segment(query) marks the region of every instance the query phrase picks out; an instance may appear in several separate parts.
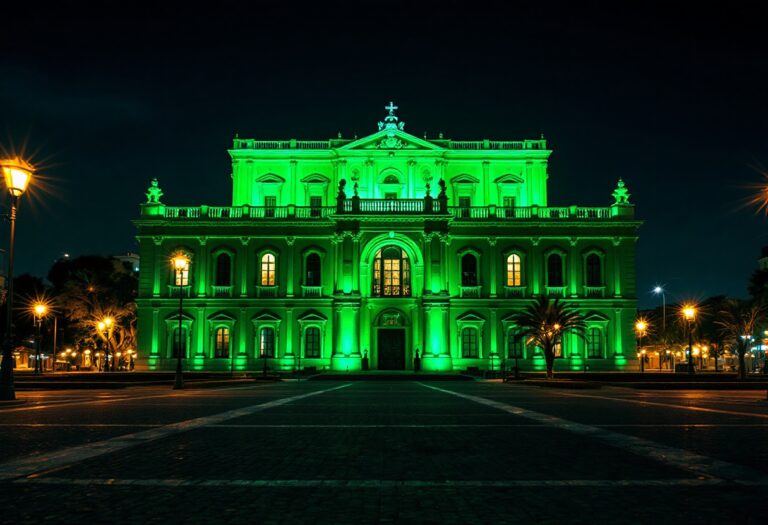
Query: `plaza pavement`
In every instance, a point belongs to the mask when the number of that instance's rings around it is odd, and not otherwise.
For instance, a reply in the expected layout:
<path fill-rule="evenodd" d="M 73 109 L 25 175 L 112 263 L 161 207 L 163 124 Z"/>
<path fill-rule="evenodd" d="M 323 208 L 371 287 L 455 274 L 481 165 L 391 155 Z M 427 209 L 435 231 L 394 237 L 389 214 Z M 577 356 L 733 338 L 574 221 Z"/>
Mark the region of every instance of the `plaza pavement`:
<path fill-rule="evenodd" d="M 118 391 L 74 390 L 20 394 L 28 404 L 0 410 L 0 520 L 4 523 L 334 523 L 495 523 L 768 523 L 768 404 L 763 391 L 708 391 L 640 392 L 616 387 L 590 391 L 564 391 L 495 382 L 355 382 L 309 381 L 240 386 L 210 390 L 172 391 L 165 387 L 137 387 Z"/>

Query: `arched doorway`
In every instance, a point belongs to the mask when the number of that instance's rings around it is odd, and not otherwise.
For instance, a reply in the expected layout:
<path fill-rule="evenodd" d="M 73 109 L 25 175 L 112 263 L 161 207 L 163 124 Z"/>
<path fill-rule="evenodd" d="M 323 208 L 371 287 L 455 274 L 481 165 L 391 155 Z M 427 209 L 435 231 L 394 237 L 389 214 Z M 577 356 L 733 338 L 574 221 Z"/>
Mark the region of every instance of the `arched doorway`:
<path fill-rule="evenodd" d="M 401 312 L 394 310 L 386 310 L 378 318 L 376 339 L 377 347 L 377 368 L 380 370 L 405 370 L 406 366 L 407 340 L 406 333 L 405 318 Z"/>

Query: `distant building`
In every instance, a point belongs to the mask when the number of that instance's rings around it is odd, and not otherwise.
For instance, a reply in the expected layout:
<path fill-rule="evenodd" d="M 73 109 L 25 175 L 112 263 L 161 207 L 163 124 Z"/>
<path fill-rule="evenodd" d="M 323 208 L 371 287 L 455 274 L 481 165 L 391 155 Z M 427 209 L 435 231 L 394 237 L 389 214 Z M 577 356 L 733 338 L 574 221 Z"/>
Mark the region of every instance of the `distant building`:
<path fill-rule="evenodd" d="M 140 258 L 139 254 L 129 252 L 128 254 L 122 255 L 112 256 L 113 258 L 118 260 L 122 262 L 130 264 L 131 269 L 134 273 L 138 273 L 140 268 Z"/>
<path fill-rule="evenodd" d="M 179 351 L 191 370 L 260 369 L 264 359 L 272 370 L 308 366 L 338 370 L 359 370 L 366 360 L 370 369 L 412 369 L 418 355 L 423 370 L 444 371 L 496 367 L 517 357 L 522 369 L 544 369 L 543 353 L 520 340 L 511 318 L 539 294 L 567 299 L 587 320 L 586 340 L 569 333 L 558 351 L 560 369 L 618 370 L 638 367 L 633 326 L 636 310 L 635 245 L 639 225 L 623 181 L 613 193 L 613 205 L 601 207 L 549 206 L 547 196 L 549 150 L 544 138 L 514 141 L 427 139 L 408 134 L 391 105 L 377 133 L 357 139 L 303 140 L 268 140 L 235 138 L 232 149 L 232 206 L 165 206 L 155 179 L 136 223 L 141 256 L 138 307 L 138 364 L 151 369 L 174 369 Z M 180 252 L 187 254 L 192 262 L 178 284 L 169 263 L 172 254 Z M 184 294 L 184 311 L 179 320 L 179 292 Z"/>

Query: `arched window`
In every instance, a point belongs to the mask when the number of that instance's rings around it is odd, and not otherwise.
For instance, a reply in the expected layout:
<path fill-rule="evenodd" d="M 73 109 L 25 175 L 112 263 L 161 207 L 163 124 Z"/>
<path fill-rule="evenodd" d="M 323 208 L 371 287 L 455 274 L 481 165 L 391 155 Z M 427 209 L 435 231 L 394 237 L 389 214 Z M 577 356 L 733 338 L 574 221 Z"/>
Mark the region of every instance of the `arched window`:
<path fill-rule="evenodd" d="M 215 332 L 215 358 L 229 358 L 230 336 L 230 332 L 229 328 L 223 327 L 218 327 Z"/>
<path fill-rule="evenodd" d="M 476 328 L 468 327 L 463 329 L 461 341 L 462 357 L 465 358 L 474 358 L 478 357 L 478 334 Z"/>
<path fill-rule="evenodd" d="M 507 343 L 508 358 L 524 358 L 523 352 L 524 342 L 525 337 L 521 335 L 520 330 L 516 329 L 512 329 L 508 330 Z"/>
<path fill-rule="evenodd" d="M 172 358 L 178 358 L 180 353 L 182 358 L 186 358 L 186 351 L 187 331 L 185 327 L 177 327 L 173 329 L 172 346 Z"/>
<path fill-rule="evenodd" d="M 388 246 L 378 251 L 374 259 L 373 296 L 382 297 L 388 297 L 411 296 L 411 288 L 410 263 L 406 252 L 399 247 L 395 246 Z"/>
<path fill-rule="evenodd" d="M 512 253 L 507 258 L 507 274 L 506 285 L 509 287 L 517 287 L 522 286 L 522 271 L 521 258 L 518 254 Z"/>
<path fill-rule="evenodd" d="M 602 339 L 602 332 L 600 328 L 594 327 L 590 327 L 587 332 L 586 336 L 587 358 L 603 358 Z"/>
<path fill-rule="evenodd" d="M 316 327 L 308 327 L 305 332 L 304 337 L 304 349 L 306 358 L 320 358 L 320 330 Z"/>
<path fill-rule="evenodd" d="M 598 287 L 603 285 L 602 279 L 601 260 L 600 255 L 593 253 L 586 256 L 586 286 Z"/>
<path fill-rule="evenodd" d="M 550 254 L 547 259 L 547 286 L 554 287 L 560 287 L 564 286 L 563 282 L 563 264 L 562 257 L 558 254 Z"/>
<path fill-rule="evenodd" d="M 391 175 L 387 175 L 383 181 L 384 184 L 399 184 L 399 182 L 398 178 L 394 175 L 390 174 Z"/>
<path fill-rule="evenodd" d="M 275 332 L 273 328 L 269 327 L 262 327 L 259 332 L 259 356 L 264 357 L 271 358 L 275 357 Z"/>
<path fill-rule="evenodd" d="M 316 253 L 310 253 L 306 259 L 305 286 L 321 286 L 321 262 L 320 255 Z"/>
<path fill-rule="evenodd" d="M 231 259 L 229 255 L 225 253 L 220 253 L 216 259 L 216 263 L 215 286 L 231 286 Z"/>
<path fill-rule="evenodd" d="M 462 271 L 461 282 L 462 286 L 478 286 L 477 265 L 477 258 L 472 254 L 467 253 L 461 258 L 461 267 Z"/>
<path fill-rule="evenodd" d="M 276 286 L 276 259 L 274 254 L 270 253 L 265 253 L 261 259 L 261 286 Z"/>

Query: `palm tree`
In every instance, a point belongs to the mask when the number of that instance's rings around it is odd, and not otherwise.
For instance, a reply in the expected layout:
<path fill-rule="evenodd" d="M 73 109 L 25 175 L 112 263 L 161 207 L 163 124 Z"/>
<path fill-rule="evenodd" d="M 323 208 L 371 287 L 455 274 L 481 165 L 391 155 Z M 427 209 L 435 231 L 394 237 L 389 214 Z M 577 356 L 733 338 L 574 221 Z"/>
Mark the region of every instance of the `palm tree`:
<path fill-rule="evenodd" d="M 719 313 L 719 319 L 715 322 L 720 328 L 724 341 L 730 344 L 736 350 L 739 361 L 739 378 L 746 379 L 745 355 L 749 349 L 749 342 L 757 327 L 765 317 L 765 311 L 763 307 L 757 304 L 735 299 L 726 300 L 723 308 Z"/>
<path fill-rule="evenodd" d="M 552 378 L 555 355 L 555 349 L 562 341 L 563 334 L 570 331 L 584 339 L 586 327 L 583 317 L 565 303 L 561 303 L 558 298 L 551 300 L 545 296 L 540 296 L 522 311 L 512 315 L 511 320 L 519 330 L 518 337 L 523 337 L 527 339 L 527 343 L 541 348 L 544 354 L 547 368 L 547 378 Z"/>

